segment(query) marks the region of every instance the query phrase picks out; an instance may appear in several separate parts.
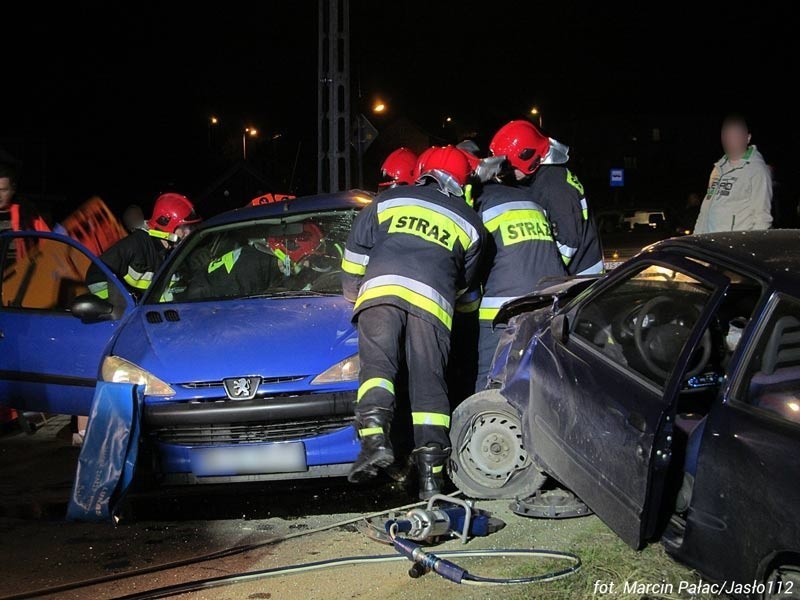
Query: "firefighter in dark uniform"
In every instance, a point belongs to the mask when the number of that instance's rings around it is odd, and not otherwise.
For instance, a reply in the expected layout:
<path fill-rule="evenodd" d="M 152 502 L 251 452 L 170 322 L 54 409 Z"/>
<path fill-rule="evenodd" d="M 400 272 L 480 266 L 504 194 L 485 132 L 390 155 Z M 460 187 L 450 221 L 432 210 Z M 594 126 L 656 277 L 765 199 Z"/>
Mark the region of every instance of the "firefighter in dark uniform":
<path fill-rule="evenodd" d="M 414 185 L 416 178 L 416 167 L 418 158 L 414 152 L 409 149 L 404 147 L 400 147 L 389 154 L 381 165 L 381 176 L 385 179 L 378 184 L 379 188 L 394 187 L 400 185 Z"/>
<path fill-rule="evenodd" d="M 187 234 L 192 225 L 200 221 L 195 212 L 192 202 L 184 196 L 176 193 L 167 193 L 157 197 L 151 217 L 146 224 L 146 228 L 136 229 L 129 235 L 121 239 L 102 254 L 100 258 L 126 285 L 135 296 L 141 295 L 150 285 L 154 274 L 163 263 L 169 251 L 181 238 Z M 89 290 L 100 298 L 109 299 L 109 284 L 99 269 L 91 267 L 87 273 L 87 283 Z"/>
<path fill-rule="evenodd" d="M 476 214 L 463 200 L 463 188 L 469 174 L 469 165 L 463 154 L 452 146 L 428 151 L 416 185 L 395 187 L 380 194 L 357 217 L 348 239 L 342 264 L 344 297 L 355 303 L 354 314 L 359 336 L 360 383 L 357 395 L 356 422 L 362 448 L 347 478 L 353 483 L 376 476 L 378 468 L 388 467 L 395 459 L 388 435 L 395 405 L 395 384 L 404 358 L 407 365 L 415 447 L 412 456 L 419 472 L 419 496 L 425 499 L 440 491 L 444 483 L 444 466 L 450 451 L 449 437 L 450 413 L 445 376 L 450 346 L 450 333 L 457 298 L 467 290 L 479 274 L 481 255 L 487 236 Z"/>
<path fill-rule="evenodd" d="M 487 184 L 477 198 L 475 207 L 485 227 L 492 236 L 487 258 L 491 265 L 485 278 L 479 312 L 479 339 L 477 391 L 485 388 L 495 350 L 503 327 L 493 328 L 492 323 L 503 303 L 533 291 L 543 277 L 566 276 L 566 269 L 554 240 L 546 214 L 540 206 L 530 200 L 523 190 L 493 182 Z"/>
<path fill-rule="evenodd" d="M 498 130 L 490 144 L 490 150 L 494 156 L 505 156 L 513 170 L 518 186 L 527 191 L 529 198 L 545 210 L 551 223 L 555 240 L 569 275 L 585 275 L 602 273 L 604 269 L 601 245 L 594 219 L 590 213 L 582 184 L 570 170 L 561 165 L 568 160 L 568 147 L 542 134 L 532 123 L 522 120 L 509 122 Z"/>

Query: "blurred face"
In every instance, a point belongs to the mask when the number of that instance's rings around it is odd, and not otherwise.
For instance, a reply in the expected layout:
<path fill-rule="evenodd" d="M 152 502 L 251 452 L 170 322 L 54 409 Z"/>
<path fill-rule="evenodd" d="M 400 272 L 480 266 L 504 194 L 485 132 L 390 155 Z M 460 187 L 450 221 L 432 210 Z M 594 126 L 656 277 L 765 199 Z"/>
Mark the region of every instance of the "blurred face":
<path fill-rule="evenodd" d="M 739 123 L 730 123 L 723 126 L 721 133 L 721 141 L 725 154 L 731 159 L 736 160 L 742 157 L 746 151 L 751 137 L 746 127 Z"/>
<path fill-rule="evenodd" d="M 7 210 L 12 201 L 15 191 L 10 179 L 7 177 L 0 177 L 0 210 Z"/>

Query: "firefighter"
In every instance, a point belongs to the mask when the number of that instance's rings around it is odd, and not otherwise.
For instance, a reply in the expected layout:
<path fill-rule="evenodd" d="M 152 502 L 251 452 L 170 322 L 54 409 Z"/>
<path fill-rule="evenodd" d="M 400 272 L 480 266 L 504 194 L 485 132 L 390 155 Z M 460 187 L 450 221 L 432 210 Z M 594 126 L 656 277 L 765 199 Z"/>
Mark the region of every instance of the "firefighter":
<path fill-rule="evenodd" d="M 407 148 L 402 147 L 395 150 L 388 155 L 381 166 L 381 175 L 385 180 L 378 184 L 379 188 L 394 187 L 398 185 L 413 185 L 416 179 L 415 172 L 417 161 L 417 157 L 415 153 Z"/>
<path fill-rule="evenodd" d="M 444 466 L 450 451 L 449 437 L 450 413 L 445 376 L 450 345 L 450 333 L 456 301 L 478 275 L 482 251 L 487 235 L 476 214 L 463 201 L 463 188 L 469 174 L 469 165 L 462 152 L 453 147 L 439 147 L 426 153 L 426 163 L 415 186 L 396 186 L 380 194 L 357 217 L 348 239 L 342 264 L 344 297 L 355 304 L 354 314 L 359 336 L 360 381 L 355 412 L 361 450 L 347 478 L 353 483 L 375 476 L 378 470 L 393 464 L 394 456 L 389 437 L 395 402 L 395 385 L 403 360 L 407 366 L 415 446 L 412 457 L 419 473 L 419 497 L 425 500 L 440 491 L 444 483 Z"/>
<path fill-rule="evenodd" d="M 544 135 L 529 121 L 517 120 L 508 123 L 499 129 L 490 143 L 490 151 L 495 156 L 504 156 L 513 169 L 518 186 L 526 190 L 529 198 L 545 210 L 551 223 L 555 240 L 569 275 L 583 275 L 603 273 L 602 251 L 596 226 L 590 213 L 582 184 L 570 170 L 562 165 L 568 161 L 568 147 Z"/>
<path fill-rule="evenodd" d="M 154 274 L 163 263 L 170 249 L 190 231 L 192 225 L 200 221 L 194 210 L 192 202 L 184 196 L 176 193 L 165 193 L 158 197 L 155 203 L 151 218 L 146 222 L 146 228 L 135 230 L 120 240 L 103 253 L 100 258 L 126 285 L 133 294 L 138 296 L 149 287 Z M 87 277 L 88 289 L 100 298 L 108 299 L 109 295 L 108 283 L 99 269 L 90 267 Z"/>
<path fill-rule="evenodd" d="M 486 259 L 491 264 L 483 284 L 483 295 L 480 301 L 479 316 L 478 373 L 475 392 L 485 388 L 494 354 L 503 327 L 493 328 L 493 321 L 503 303 L 533 291 L 540 280 L 547 276 L 566 276 L 566 269 L 554 240 L 545 211 L 530 199 L 525 191 L 496 182 L 489 182 L 483 188 L 475 203 L 475 207 L 484 225 L 492 237 Z"/>

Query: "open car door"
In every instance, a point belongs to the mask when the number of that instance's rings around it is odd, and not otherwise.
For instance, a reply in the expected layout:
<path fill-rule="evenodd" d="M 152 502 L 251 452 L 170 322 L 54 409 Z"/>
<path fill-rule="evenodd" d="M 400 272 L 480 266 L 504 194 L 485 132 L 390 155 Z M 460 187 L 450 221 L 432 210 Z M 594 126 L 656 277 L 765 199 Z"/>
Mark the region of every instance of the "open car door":
<path fill-rule="evenodd" d="M 122 317 L 134 307 L 134 300 L 108 268 L 77 241 L 57 234 L 34 232 L 19 232 L 0 235 L 1 268 L 3 273 L 0 302 L 0 403 L 20 410 L 88 416 L 92 400 L 102 355 Z M 88 293 L 86 274 L 92 264 L 108 282 L 109 300 L 102 300 Z M 80 308 L 81 318 L 74 312 Z"/>
<path fill-rule="evenodd" d="M 704 347 L 710 348 L 710 336 L 705 333 L 709 320 L 728 285 L 728 279 L 710 269 L 674 256 L 668 263 L 649 257 L 629 264 L 590 293 L 579 297 L 554 317 L 550 327 L 531 342 L 530 401 L 526 417 L 526 444 L 546 471 L 578 495 L 609 527 L 631 546 L 638 549 L 652 533 L 671 452 L 672 426 L 677 395 L 683 380 L 694 371 L 701 371 L 709 359 Z"/>

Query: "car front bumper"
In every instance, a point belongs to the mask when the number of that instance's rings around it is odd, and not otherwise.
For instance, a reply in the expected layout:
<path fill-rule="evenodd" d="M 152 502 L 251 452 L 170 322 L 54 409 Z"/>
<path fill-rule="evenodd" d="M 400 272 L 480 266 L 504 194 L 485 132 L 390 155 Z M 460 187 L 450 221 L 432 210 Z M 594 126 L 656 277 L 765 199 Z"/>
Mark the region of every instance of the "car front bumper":
<path fill-rule="evenodd" d="M 175 483 L 194 483 L 303 478 L 345 475 L 361 448 L 352 422 L 354 417 L 355 391 L 329 393 L 285 395 L 236 401 L 144 403 L 144 437 L 155 452 L 155 466 L 159 475 Z"/>

